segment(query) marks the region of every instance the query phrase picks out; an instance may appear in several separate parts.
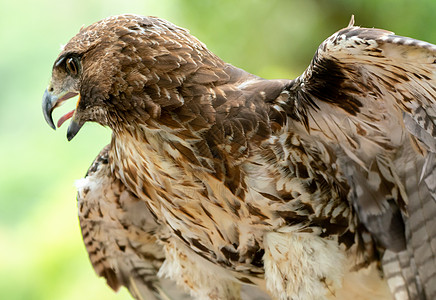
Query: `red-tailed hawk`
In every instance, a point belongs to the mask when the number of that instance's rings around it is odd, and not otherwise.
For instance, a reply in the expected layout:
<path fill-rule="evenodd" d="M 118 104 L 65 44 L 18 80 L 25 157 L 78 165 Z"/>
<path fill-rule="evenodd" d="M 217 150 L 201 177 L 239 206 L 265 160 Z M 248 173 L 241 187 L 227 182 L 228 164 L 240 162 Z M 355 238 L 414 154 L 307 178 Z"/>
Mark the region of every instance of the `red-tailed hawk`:
<path fill-rule="evenodd" d="M 107 18 L 81 30 L 64 48 L 54 63 L 52 78 L 42 100 L 46 121 L 54 128 L 51 112 L 68 99 L 79 94 L 76 109 L 61 118 L 58 125 L 71 118 L 66 137 L 71 140 L 86 122 L 91 121 L 113 129 L 112 142 L 99 155 L 85 178 L 78 182 L 79 216 L 85 243 L 95 270 L 115 289 L 124 284 L 137 299 L 163 299 L 188 297 L 183 291 L 198 299 L 240 299 L 241 285 L 253 298 L 252 286 L 258 286 L 275 299 L 393 299 L 436 299 L 436 46 L 379 29 L 359 28 L 352 24 L 334 34 L 321 44 L 307 70 L 295 80 L 265 80 L 222 61 L 185 30 L 162 19 L 132 15 L 122 15 Z M 172 291 L 169 279 L 177 282 L 179 288 Z"/>

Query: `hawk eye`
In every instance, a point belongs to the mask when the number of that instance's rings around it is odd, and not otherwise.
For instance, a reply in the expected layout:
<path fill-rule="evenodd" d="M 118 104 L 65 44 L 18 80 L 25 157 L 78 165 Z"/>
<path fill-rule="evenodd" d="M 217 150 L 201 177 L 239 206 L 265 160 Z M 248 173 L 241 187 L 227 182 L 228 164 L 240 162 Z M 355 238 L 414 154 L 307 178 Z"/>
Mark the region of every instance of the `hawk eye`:
<path fill-rule="evenodd" d="M 78 61 L 77 58 L 73 57 L 74 58 L 68 58 L 65 63 L 65 68 L 67 72 L 70 76 L 77 76 L 79 71 Z"/>

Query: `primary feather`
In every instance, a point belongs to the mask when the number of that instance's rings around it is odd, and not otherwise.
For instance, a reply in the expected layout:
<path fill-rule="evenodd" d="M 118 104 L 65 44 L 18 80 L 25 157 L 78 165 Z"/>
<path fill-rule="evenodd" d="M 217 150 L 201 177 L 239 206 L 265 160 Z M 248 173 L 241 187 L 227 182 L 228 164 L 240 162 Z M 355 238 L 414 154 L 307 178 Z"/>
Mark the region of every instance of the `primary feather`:
<path fill-rule="evenodd" d="M 52 79 L 44 100 L 45 115 L 50 124 L 52 109 L 70 93 L 79 93 L 80 97 L 68 131 L 70 140 L 88 120 L 96 122 L 113 129 L 112 142 L 100 157 L 106 157 L 104 165 L 98 161 L 79 188 L 79 214 L 85 242 L 95 269 L 114 288 L 124 284 L 135 297 L 187 297 L 180 291 L 171 291 L 163 278 L 168 277 L 197 299 L 240 299 L 240 285 L 256 285 L 277 299 L 430 299 L 436 298 L 436 261 L 435 257 L 436 217 L 436 124 L 435 75 L 436 46 L 381 30 L 350 26 L 337 32 L 321 44 L 307 70 L 295 80 L 265 80 L 225 63 L 185 30 L 158 18 L 122 15 L 105 19 L 81 30 L 65 47 L 55 62 Z M 253 293 L 252 288 L 246 287 L 244 292 Z"/>

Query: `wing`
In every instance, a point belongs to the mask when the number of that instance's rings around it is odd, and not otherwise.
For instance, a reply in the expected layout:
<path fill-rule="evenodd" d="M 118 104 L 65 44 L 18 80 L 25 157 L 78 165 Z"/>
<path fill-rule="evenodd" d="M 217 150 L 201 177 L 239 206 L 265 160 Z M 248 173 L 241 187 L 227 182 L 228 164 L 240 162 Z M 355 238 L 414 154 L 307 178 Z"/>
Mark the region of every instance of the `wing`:
<path fill-rule="evenodd" d="M 125 186 L 113 176 L 108 161 L 109 146 L 106 146 L 100 153 L 92 164 L 85 177 L 77 182 L 78 196 L 79 220 L 85 245 L 91 262 L 97 274 L 105 278 L 108 285 L 116 291 L 121 285 L 126 286 L 132 295 L 137 299 L 191 299 L 187 294 L 176 289 L 176 284 L 168 279 L 157 278 L 157 273 L 165 257 L 162 247 L 158 244 L 155 236 L 158 226 L 145 204 L 145 202 L 140 200 L 126 190 Z"/>
<path fill-rule="evenodd" d="M 385 275 L 396 299 L 434 299 L 436 295 L 436 209 L 436 166 L 435 162 L 436 142 L 436 45 L 396 35 L 388 31 L 350 26 L 333 35 L 321 44 L 307 70 L 291 84 L 289 102 L 276 102 L 276 106 L 287 112 L 288 116 L 298 121 L 295 129 L 303 134 L 309 143 L 326 145 L 334 151 L 341 171 L 337 176 L 338 180 L 345 180 L 350 188 L 348 197 L 356 211 L 359 219 L 380 246 L 386 250 L 383 265 Z"/>

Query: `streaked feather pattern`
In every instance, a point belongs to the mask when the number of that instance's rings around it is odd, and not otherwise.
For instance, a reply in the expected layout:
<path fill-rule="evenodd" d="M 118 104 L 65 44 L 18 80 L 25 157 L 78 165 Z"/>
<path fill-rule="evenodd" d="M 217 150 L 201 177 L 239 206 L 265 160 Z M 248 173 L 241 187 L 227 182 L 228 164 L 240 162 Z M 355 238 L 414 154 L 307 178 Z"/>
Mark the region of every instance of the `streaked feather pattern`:
<path fill-rule="evenodd" d="M 78 190 L 78 196 L 79 220 L 85 245 L 92 263 L 97 274 L 105 278 L 108 284 L 112 289 L 117 290 L 122 285 L 127 287 L 135 298 L 140 299 L 189 299 L 188 295 L 178 291 L 174 288 L 175 284 L 157 277 L 157 273 L 164 259 L 162 248 L 158 243 L 155 232 L 159 229 L 151 214 L 147 210 L 145 203 L 127 191 L 123 184 L 111 175 L 108 160 L 108 146 L 99 155 L 90 168 L 85 178 L 80 180 L 76 183 Z"/>
<path fill-rule="evenodd" d="M 91 262 L 97 274 L 105 278 L 108 285 L 116 291 L 122 285 L 126 286 L 135 299 L 142 300 L 176 300 L 191 299 L 188 293 L 177 287 L 176 283 L 166 278 L 160 278 L 157 274 L 165 259 L 163 248 L 157 239 L 166 231 L 159 226 L 142 201 L 126 190 L 122 183 L 111 174 L 108 158 L 109 147 L 107 145 L 99 154 L 91 166 L 84 178 L 77 181 L 79 217 L 80 224 L 85 245 Z M 242 299 L 251 300 L 259 300 L 270 299 L 265 293 L 252 286 L 246 286 L 241 289 Z"/>
<path fill-rule="evenodd" d="M 307 70 L 295 80 L 266 80 L 225 63 L 185 30 L 161 19 L 131 15 L 109 17 L 83 29 L 66 45 L 55 64 L 50 90 L 54 93 L 68 89 L 81 95 L 72 123 L 97 122 L 114 130 L 111 143 L 100 155 L 84 180 L 79 183 L 79 215 L 85 243 L 96 272 L 105 277 L 112 289 L 124 284 L 137 299 L 162 297 L 164 292 L 176 298 L 188 296 L 179 291 L 167 291 L 165 275 L 197 299 L 241 299 L 240 290 L 243 285 L 243 297 L 253 298 L 253 284 L 265 290 L 275 299 L 389 299 L 386 282 L 395 300 L 436 299 L 436 45 L 395 35 L 389 31 L 357 27 L 352 24 L 329 37 L 320 46 Z M 62 67 L 62 60 L 72 55 L 80 58 L 82 74 L 74 79 L 68 77 Z"/>

